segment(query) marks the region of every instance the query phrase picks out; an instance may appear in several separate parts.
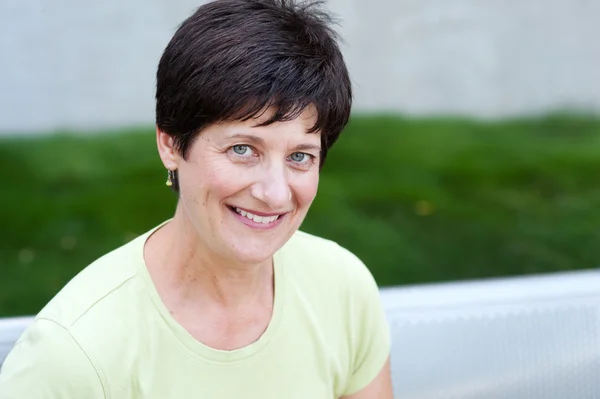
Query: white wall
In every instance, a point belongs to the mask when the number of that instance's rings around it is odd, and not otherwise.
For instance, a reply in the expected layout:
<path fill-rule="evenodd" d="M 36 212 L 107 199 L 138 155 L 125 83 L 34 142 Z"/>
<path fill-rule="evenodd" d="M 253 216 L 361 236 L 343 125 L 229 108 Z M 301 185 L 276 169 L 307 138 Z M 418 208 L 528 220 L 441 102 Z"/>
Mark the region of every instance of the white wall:
<path fill-rule="evenodd" d="M 600 112 L 600 36 L 600 0 L 329 0 L 329 6 L 342 20 L 341 34 L 345 39 L 344 51 L 355 83 L 356 110 L 367 111 L 389 110 L 416 114 L 455 113 L 487 117 L 532 113 L 567 107 Z M 186 0 L 105 0 L 101 2 L 77 0 L 0 0 L 0 132 L 40 131 L 61 128 L 92 128 L 152 123 L 156 64 L 161 52 L 180 21 L 204 1 Z"/>

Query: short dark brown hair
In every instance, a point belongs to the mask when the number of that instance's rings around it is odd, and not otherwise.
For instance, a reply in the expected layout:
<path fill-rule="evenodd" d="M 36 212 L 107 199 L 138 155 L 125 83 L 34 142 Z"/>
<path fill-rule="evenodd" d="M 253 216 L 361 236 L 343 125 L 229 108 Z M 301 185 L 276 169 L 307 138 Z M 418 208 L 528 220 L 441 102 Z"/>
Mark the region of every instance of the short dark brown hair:
<path fill-rule="evenodd" d="M 321 166 L 329 149 L 338 138 L 348 121 L 352 102 L 352 90 L 347 68 L 337 42 L 338 37 L 332 27 L 334 20 L 323 10 L 321 1 L 297 2 L 290 0 L 216 0 L 200 7 L 182 23 L 166 47 L 158 65 L 156 99 L 156 126 L 174 138 L 176 148 L 185 158 L 192 143 L 203 128 L 221 121 L 247 120 L 272 107 L 275 111 L 272 117 L 262 125 L 293 119 L 311 104 L 317 109 L 317 121 L 309 132 L 320 132 L 322 145 Z"/>

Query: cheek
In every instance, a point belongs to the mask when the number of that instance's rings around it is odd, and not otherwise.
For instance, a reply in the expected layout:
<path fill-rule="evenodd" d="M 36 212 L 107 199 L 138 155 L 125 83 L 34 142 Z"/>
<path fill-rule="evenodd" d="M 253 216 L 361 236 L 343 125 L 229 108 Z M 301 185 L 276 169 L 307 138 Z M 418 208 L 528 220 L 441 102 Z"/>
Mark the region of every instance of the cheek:
<path fill-rule="evenodd" d="M 240 168 L 231 167 L 229 168 L 225 168 L 213 169 L 206 177 L 210 186 L 209 188 L 213 194 L 222 197 L 228 197 L 234 195 L 248 187 L 252 181 L 252 175 L 246 171 L 240 169 Z"/>
<path fill-rule="evenodd" d="M 215 197 L 221 196 L 223 197 L 231 195 L 244 187 L 248 180 L 248 174 L 239 169 L 222 159 L 216 159 L 211 157 L 207 157 L 201 161 L 189 165 L 185 175 L 185 182 L 182 182 L 190 191 L 198 196 L 202 195 Z"/>
<path fill-rule="evenodd" d="M 315 197 L 317 193 L 319 181 L 319 177 L 318 173 L 304 175 L 296 179 L 293 183 L 293 190 L 296 196 L 300 206 L 310 206 Z"/>

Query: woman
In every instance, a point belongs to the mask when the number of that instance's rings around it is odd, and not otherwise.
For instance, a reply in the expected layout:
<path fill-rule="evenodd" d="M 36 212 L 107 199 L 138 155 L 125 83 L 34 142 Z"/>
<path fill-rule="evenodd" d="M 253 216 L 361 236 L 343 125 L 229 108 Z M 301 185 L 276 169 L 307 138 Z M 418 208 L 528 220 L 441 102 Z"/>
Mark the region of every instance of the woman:
<path fill-rule="evenodd" d="M 297 231 L 317 192 L 319 173 L 328 151 L 348 121 L 351 104 L 351 84 L 327 14 L 314 5 L 281 0 L 219 0 L 202 6 L 180 26 L 165 50 L 157 69 L 156 134 L 160 159 L 168 171 L 168 183 L 179 195 L 174 217 L 122 247 L 100 258 L 75 277 L 40 313 L 6 360 L 0 379 L 0 398 L 178 398 L 391 398 L 388 327 L 379 300 L 377 287 L 367 268 L 353 255 L 333 242 Z"/>

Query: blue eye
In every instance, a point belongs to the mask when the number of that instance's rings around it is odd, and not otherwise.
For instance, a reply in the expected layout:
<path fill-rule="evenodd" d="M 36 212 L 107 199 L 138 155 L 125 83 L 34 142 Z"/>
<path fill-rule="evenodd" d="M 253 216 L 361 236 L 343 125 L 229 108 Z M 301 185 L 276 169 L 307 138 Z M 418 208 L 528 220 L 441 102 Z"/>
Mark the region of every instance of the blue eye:
<path fill-rule="evenodd" d="M 294 152 L 290 157 L 291 160 L 295 162 L 302 163 L 309 161 L 311 156 L 308 154 L 300 152 Z"/>
<path fill-rule="evenodd" d="M 238 155 L 248 155 L 246 154 L 250 151 L 250 147 L 247 145 L 234 145 L 232 148 L 233 152 Z"/>

